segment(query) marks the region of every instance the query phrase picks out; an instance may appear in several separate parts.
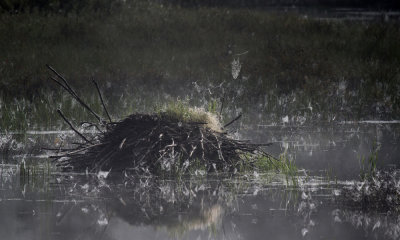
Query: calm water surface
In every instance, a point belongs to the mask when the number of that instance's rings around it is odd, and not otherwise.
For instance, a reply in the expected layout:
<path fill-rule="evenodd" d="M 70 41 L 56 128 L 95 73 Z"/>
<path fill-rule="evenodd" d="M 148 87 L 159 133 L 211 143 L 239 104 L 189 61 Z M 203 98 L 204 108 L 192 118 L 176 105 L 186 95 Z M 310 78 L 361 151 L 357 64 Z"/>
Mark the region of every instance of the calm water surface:
<path fill-rule="evenodd" d="M 0 181 L 0 229 L 1 239 L 400 239 L 400 218 L 397 214 L 361 209 L 356 205 L 343 201 L 342 190 L 358 182 L 361 165 L 360 156 L 369 156 L 374 152 L 378 153 L 378 165 L 380 169 L 398 168 L 400 152 L 399 145 L 399 123 L 347 123 L 322 126 L 251 126 L 235 133 L 238 137 L 251 139 L 257 142 L 275 142 L 268 150 L 275 155 L 286 153 L 300 168 L 298 175 L 293 178 L 273 173 L 250 173 L 243 175 L 214 174 L 206 176 L 199 172 L 195 175 L 185 177 L 180 180 L 145 176 L 133 176 L 121 174 L 107 175 L 65 174 L 54 171 L 48 172 L 45 163 L 36 168 L 34 176 L 21 176 L 16 162 L 47 162 L 46 152 L 38 150 L 37 144 L 54 144 L 74 137 L 72 132 L 31 132 L 23 137 L 11 144 L 11 150 L 3 151 Z"/>

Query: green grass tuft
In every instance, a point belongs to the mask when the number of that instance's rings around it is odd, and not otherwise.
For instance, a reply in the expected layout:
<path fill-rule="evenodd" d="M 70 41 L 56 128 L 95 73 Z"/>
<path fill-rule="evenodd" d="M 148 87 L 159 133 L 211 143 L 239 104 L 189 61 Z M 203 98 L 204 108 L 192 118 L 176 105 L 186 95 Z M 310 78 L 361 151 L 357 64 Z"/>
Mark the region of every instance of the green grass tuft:
<path fill-rule="evenodd" d="M 195 107 L 191 107 L 187 101 L 179 100 L 176 101 L 172 101 L 168 103 L 162 107 L 156 107 L 156 113 L 162 117 L 179 121 L 185 122 L 204 123 L 206 127 L 218 132 L 222 131 L 222 125 L 217 115 L 213 112 L 207 111 L 203 108 Z"/>

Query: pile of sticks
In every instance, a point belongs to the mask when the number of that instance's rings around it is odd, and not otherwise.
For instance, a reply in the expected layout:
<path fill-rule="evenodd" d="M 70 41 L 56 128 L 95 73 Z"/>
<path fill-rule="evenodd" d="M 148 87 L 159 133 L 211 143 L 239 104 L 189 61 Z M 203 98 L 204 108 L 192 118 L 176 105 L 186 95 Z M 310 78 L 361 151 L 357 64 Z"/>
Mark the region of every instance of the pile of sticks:
<path fill-rule="evenodd" d="M 74 149 L 57 149 L 57 153 L 53 157 L 59 166 L 66 170 L 95 172 L 100 171 L 122 171 L 128 169 L 144 172 L 156 173 L 161 170 L 185 172 L 194 165 L 208 171 L 233 171 L 243 164 L 252 164 L 247 156 L 253 154 L 269 155 L 262 151 L 261 147 L 269 144 L 255 144 L 230 138 L 226 132 L 215 131 L 206 127 L 206 123 L 196 122 L 183 122 L 179 119 L 172 118 L 163 114 L 133 114 L 120 121 L 113 122 L 106 108 L 98 84 L 94 82 L 108 120 L 104 120 L 85 103 L 70 86 L 66 80 L 51 67 L 46 65 L 56 76 L 51 78 L 71 95 L 76 101 L 90 112 L 99 122 L 90 124 L 97 128 L 98 132 L 94 137 L 89 138 L 75 128 L 59 109 L 57 110 L 61 117 L 82 140 Z M 239 118 L 239 116 L 224 126 L 227 127 Z"/>

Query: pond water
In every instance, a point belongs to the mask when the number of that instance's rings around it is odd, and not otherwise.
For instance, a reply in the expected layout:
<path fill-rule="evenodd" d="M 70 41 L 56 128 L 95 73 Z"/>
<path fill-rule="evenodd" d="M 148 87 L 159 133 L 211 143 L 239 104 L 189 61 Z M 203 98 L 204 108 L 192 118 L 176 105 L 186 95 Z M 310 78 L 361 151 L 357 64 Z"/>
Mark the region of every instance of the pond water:
<path fill-rule="evenodd" d="M 398 169 L 400 152 L 399 145 L 400 124 L 396 122 L 342 122 L 317 126 L 276 126 L 258 125 L 243 127 L 232 134 L 243 139 L 250 139 L 256 142 L 274 142 L 267 150 L 274 155 L 284 153 L 300 167 L 297 176 L 285 176 L 277 173 L 215 174 L 207 175 L 197 174 L 176 179 L 162 178 L 151 176 L 132 176 L 128 174 L 65 174 L 48 167 L 47 152 L 39 149 L 38 145 L 48 146 L 62 140 L 69 141 L 75 138 L 72 132 L 28 132 L 22 137 L 16 133 L 3 137 L 0 176 L 0 227 L 1 239 L 267 239 L 400 239 L 400 218 L 396 212 L 381 211 L 378 207 L 364 208 L 348 200 L 343 193 L 347 190 L 352 191 L 352 186 L 362 186 L 359 175 L 363 167 L 362 157 L 368 158 L 377 152 L 377 169 Z M 30 174 L 21 174 L 19 164 L 41 162 L 31 169 Z M 400 174 L 394 174 L 397 185 L 400 195 Z M 6 152 L 6 138 L 9 143 Z"/>

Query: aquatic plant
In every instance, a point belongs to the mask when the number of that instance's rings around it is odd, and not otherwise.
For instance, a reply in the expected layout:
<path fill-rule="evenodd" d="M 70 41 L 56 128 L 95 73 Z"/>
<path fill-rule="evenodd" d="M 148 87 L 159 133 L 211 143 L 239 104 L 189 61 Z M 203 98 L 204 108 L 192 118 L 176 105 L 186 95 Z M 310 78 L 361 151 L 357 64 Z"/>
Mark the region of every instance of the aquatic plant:
<path fill-rule="evenodd" d="M 379 149 L 379 148 L 376 142 L 374 142 L 371 153 L 370 153 L 369 157 L 361 156 L 360 159 L 360 176 L 362 180 L 365 180 L 374 175 L 377 170 L 378 153 Z"/>

